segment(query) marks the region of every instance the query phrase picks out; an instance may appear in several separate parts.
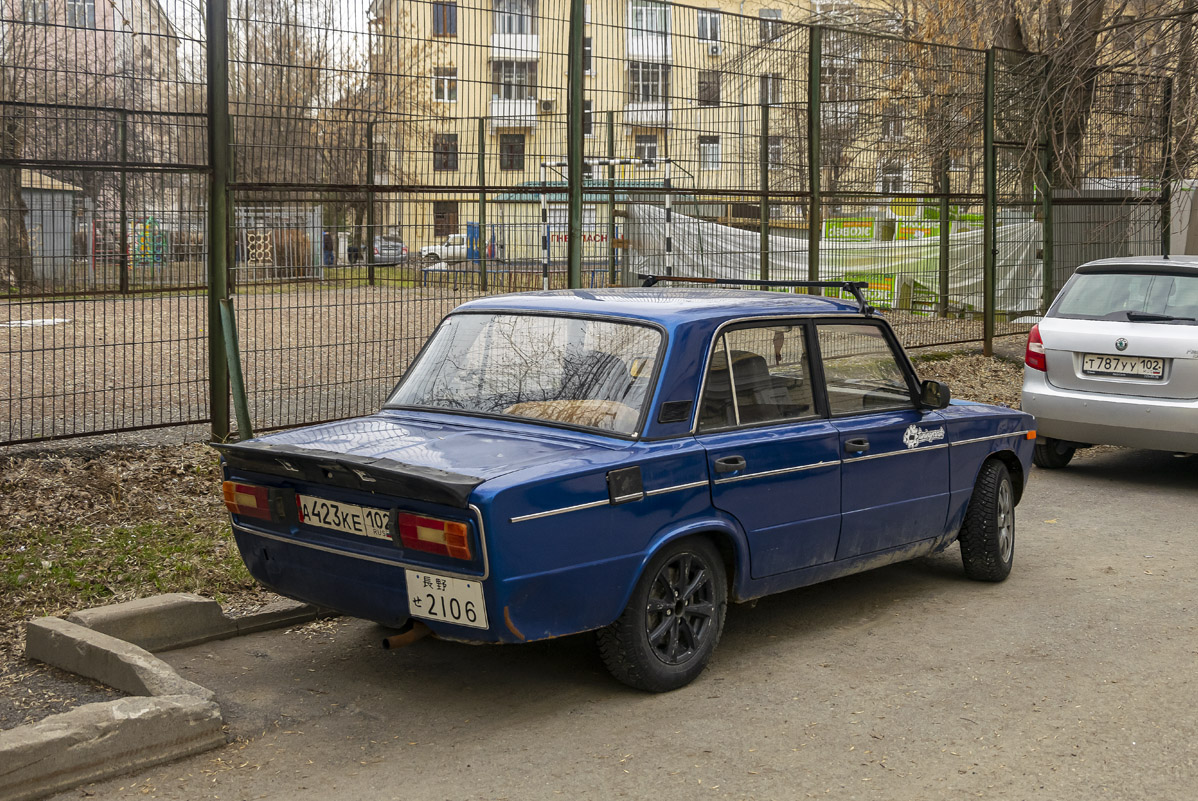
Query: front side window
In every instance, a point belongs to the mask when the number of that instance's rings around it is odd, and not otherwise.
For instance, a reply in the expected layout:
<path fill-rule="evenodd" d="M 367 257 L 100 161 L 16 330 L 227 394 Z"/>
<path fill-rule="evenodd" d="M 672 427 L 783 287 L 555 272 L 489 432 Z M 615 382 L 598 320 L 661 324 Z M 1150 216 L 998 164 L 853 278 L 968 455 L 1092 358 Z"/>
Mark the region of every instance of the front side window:
<path fill-rule="evenodd" d="M 387 402 L 387 407 L 428 408 L 469 413 L 510 416 L 615 432 L 626 436 L 635 434 L 645 406 L 652 394 L 651 387 L 661 344 L 661 333 L 647 326 L 602 320 L 498 313 L 451 315 L 435 332 L 424 351 Z"/>
<path fill-rule="evenodd" d="M 525 154 L 525 135 L 522 133 L 500 134 L 500 150 L 499 165 L 501 170 L 523 170 Z"/>
<path fill-rule="evenodd" d="M 536 0 L 494 0 L 494 33 L 499 34 L 537 34 L 537 7 Z"/>
<path fill-rule="evenodd" d="M 431 4 L 433 17 L 433 36 L 453 37 L 457 35 L 457 3 L 452 1 L 436 0 Z"/>
<path fill-rule="evenodd" d="M 669 80 L 670 66 L 666 64 L 634 61 L 629 63 L 629 85 L 631 102 L 652 103 L 664 102 L 669 95 Z"/>
<path fill-rule="evenodd" d="M 95 0 L 67 0 L 66 8 L 67 14 L 67 25 L 70 27 L 95 29 L 96 25 L 95 18 Z"/>
<path fill-rule="evenodd" d="M 813 402 L 810 362 L 805 342 L 803 326 L 773 322 L 726 331 L 716 341 L 705 378 L 699 418 L 698 431 L 707 431 L 809 418 L 818 415 Z"/>
<path fill-rule="evenodd" d="M 433 165 L 435 171 L 456 171 L 458 167 L 458 134 L 435 134 L 433 142 Z"/>
<path fill-rule="evenodd" d="M 1169 322 L 1173 317 L 1183 322 L 1192 322 L 1198 318 L 1198 275 L 1175 275 L 1133 272 L 1111 272 L 1107 273 L 1078 273 L 1066 285 L 1052 311 L 1052 316 L 1076 319 L 1109 320 L 1144 322 Z"/>
<path fill-rule="evenodd" d="M 720 137 L 716 136 L 700 136 L 698 139 L 700 170 L 719 170 L 721 166 L 721 144 Z"/>
<path fill-rule="evenodd" d="M 457 67 L 441 67 L 434 70 L 434 100 L 438 102 L 457 102 Z"/>
<path fill-rule="evenodd" d="M 871 324 L 823 323 L 817 326 L 818 337 L 830 412 L 833 416 L 869 413 L 888 410 L 915 408 L 904 368 L 881 328 Z"/>
<path fill-rule="evenodd" d="M 535 100 L 537 96 L 537 61 L 495 61 L 492 66 L 493 100 Z"/>

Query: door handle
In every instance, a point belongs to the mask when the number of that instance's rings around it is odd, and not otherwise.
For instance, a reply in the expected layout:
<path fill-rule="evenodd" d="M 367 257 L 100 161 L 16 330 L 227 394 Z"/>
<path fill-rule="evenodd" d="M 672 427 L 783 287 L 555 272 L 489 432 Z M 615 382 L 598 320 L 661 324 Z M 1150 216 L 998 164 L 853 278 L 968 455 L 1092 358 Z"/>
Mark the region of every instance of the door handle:
<path fill-rule="evenodd" d="M 869 444 L 867 438 L 856 438 L 847 440 L 844 444 L 845 451 L 849 453 L 865 453 L 869 451 Z"/>
<path fill-rule="evenodd" d="M 715 469 L 717 473 L 727 473 L 739 471 L 745 469 L 747 463 L 744 457 L 740 456 L 729 456 L 715 460 Z"/>

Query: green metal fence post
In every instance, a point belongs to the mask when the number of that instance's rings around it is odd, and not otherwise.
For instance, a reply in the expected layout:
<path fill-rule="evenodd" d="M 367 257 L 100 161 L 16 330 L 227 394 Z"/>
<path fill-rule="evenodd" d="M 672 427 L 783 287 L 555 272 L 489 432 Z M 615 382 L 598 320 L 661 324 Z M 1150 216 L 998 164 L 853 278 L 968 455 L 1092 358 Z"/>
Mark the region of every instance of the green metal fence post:
<path fill-rule="evenodd" d="M 478 196 L 479 244 L 479 287 L 482 292 L 488 291 L 488 261 L 487 248 L 488 244 L 486 202 L 486 192 L 487 176 L 485 155 L 486 151 L 486 118 L 480 117 L 477 124 L 478 150 L 478 170 L 479 192 Z"/>
<path fill-rule="evenodd" d="M 254 437 L 250 420 L 248 401 L 241 365 L 237 331 L 233 306 L 230 299 L 223 298 L 219 300 L 222 323 L 222 329 L 233 400 L 238 426 L 238 437 L 241 442 Z"/>
<path fill-rule="evenodd" d="M 230 150 L 230 134 L 228 80 L 228 13 L 227 0 L 209 0 L 207 26 L 208 113 L 207 117 L 209 160 L 211 167 L 208 209 L 208 330 L 209 402 L 213 440 L 222 441 L 228 438 L 230 429 L 229 408 L 229 377 L 222 328 L 220 301 L 228 296 L 228 193 Z"/>
<path fill-rule="evenodd" d="M 949 286 L 950 236 L 951 231 L 950 208 L 949 200 L 950 186 L 949 158 L 947 153 L 942 153 L 940 159 L 940 185 L 941 195 L 939 202 L 938 296 L 937 313 L 939 317 L 946 317 L 948 312 Z"/>
<path fill-rule="evenodd" d="M 1171 77 L 1165 81 L 1164 92 L 1163 127 L 1162 134 L 1163 154 L 1161 192 L 1161 250 L 1163 256 L 1167 257 L 1171 254 L 1172 199 L 1175 165 L 1173 154 L 1171 130 L 1174 100 L 1174 86 L 1175 78 Z"/>
<path fill-rule="evenodd" d="M 768 152 L 769 124 L 769 104 L 763 101 L 760 106 L 761 122 L 759 164 L 760 190 L 761 194 L 759 212 L 760 236 L 760 280 L 766 281 L 770 279 L 770 253 L 769 230 L 770 214 L 769 201 Z"/>
<path fill-rule="evenodd" d="M 129 247 L 129 226 L 127 205 L 128 189 L 128 174 L 125 169 L 128 159 L 128 111 L 122 110 L 119 117 L 120 162 L 122 167 L 119 180 L 119 222 L 120 228 L 119 245 L 120 249 L 119 262 L 120 273 L 118 278 L 120 292 L 124 294 L 129 292 L 130 288 L 129 281 L 130 260 Z"/>
<path fill-rule="evenodd" d="M 615 245 L 616 234 L 615 211 L 615 188 L 616 166 L 614 162 L 615 158 L 615 112 L 609 111 L 607 115 L 607 152 L 608 204 L 609 208 L 608 219 L 608 252 L 609 286 L 615 286 L 617 282 L 617 249 Z"/>
<path fill-rule="evenodd" d="M 992 48 L 986 51 L 984 102 L 984 195 L 985 199 L 984 218 L 984 265 L 983 336 L 983 353 L 987 356 L 993 355 L 993 341 L 995 326 L 995 285 L 997 250 L 997 167 L 995 137 L 995 101 L 996 51 Z"/>
<path fill-rule="evenodd" d="M 808 100 L 807 128 L 808 140 L 808 161 L 810 200 L 808 227 L 808 280 L 817 281 L 820 276 L 820 240 L 822 223 L 821 170 L 821 98 L 822 28 L 817 26 L 809 29 Z"/>
<path fill-rule="evenodd" d="M 1055 264 L 1054 260 L 1055 242 L 1052 172 L 1052 151 L 1051 140 L 1047 138 L 1041 145 L 1039 157 L 1040 165 L 1039 183 L 1041 188 L 1042 250 L 1041 268 L 1042 272 L 1042 295 L 1040 312 L 1045 314 L 1055 295 Z"/>
<path fill-rule="evenodd" d="M 570 7 L 568 63 L 568 105 L 567 116 L 568 138 L 568 287 L 581 288 L 582 222 L 584 138 L 584 99 L 585 79 L 583 66 L 586 0 L 571 0 Z"/>
<path fill-rule="evenodd" d="M 366 224 L 367 231 L 365 244 L 366 260 L 368 275 L 368 284 L 374 287 L 376 277 L 375 272 L 374 243 L 376 226 L 375 213 L 375 199 L 374 130 L 374 122 L 367 122 L 366 127 L 366 183 L 368 187 L 367 193 Z"/>

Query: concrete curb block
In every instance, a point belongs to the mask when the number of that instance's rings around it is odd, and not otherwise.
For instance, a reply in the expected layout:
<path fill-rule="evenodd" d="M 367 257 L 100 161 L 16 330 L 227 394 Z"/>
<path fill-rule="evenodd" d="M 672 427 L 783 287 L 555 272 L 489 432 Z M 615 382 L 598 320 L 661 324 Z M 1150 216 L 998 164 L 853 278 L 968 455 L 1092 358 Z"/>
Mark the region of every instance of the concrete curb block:
<path fill-rule="evenodd" d="M 105 703 L 90 704 L 0 734 L 0 800 L 26 801 L 93 781 L 200 752 L 226 743 L 220 708 L 213 702 L 189 696 L 167 696 L 155 698 L 127 698 Z"/>
<path fill-rule="evenodd" d="M 215 697 L 213 692 L 179 676 L 174 669 L 142 648 L 119 639 L 58 618 L 47 617 L 31 621 L 26 627 L 26 653 L 28 657 L 95 680 L 114 688 L 137 696 L 189 695 L 212 701 Z"/>
<path fill-rule="evenodd" d="M 0 801 L 25 801 L 218 747 L 226 742 L 222 714 L 212 691 L 179 676 L 173 668 L 150 653 L 307 622 L 318 617 L 317 608 L 285 599 L 244 617 L 227 617 L 217 602 L 190 594 L 177 593 L 76 612 L 66 620 L 48 617 L 29 622 L 26 634 L 26 656 L 139 696 L 88 705 L 0 733 Z"/>
<path fill-rule="evenodd" d="M 131 643 L 152 652 L 174 649 L 287 625 L 293 625 L 315 619 L 318 610 L 310 605 L 288 600 L 276 601 L 254 614 L 239 618 L 227 616 L 216 601 L 188 593 L 171 593 L 114 605 L 79 611 L 68 616 L 68 621 Z"/>

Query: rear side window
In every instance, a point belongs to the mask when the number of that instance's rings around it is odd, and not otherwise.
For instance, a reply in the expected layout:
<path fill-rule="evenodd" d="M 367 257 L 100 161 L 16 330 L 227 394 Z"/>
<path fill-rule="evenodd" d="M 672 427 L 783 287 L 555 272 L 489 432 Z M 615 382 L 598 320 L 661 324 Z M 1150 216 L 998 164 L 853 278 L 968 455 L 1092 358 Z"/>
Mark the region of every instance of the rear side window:
<path fill-rule="evenodd" d="M 813 404 L 810 365 L 802 326 L 773 323 L 725 331 L 716 342 L 706 377 L 704 393 L 700 408 L 699 432 L 796 420 L 816 416 Z"/>
<path fill-rule="evenodd" d="M 1198 318 L 1198 276 L 1166 275 L 1136 272 L 1132 273 L 1078 273 L 1067 285 L 1053 312 L 1054 316 L 1070 318 L 1128 320 L 1127 312 L 1183 318 Z"/>

